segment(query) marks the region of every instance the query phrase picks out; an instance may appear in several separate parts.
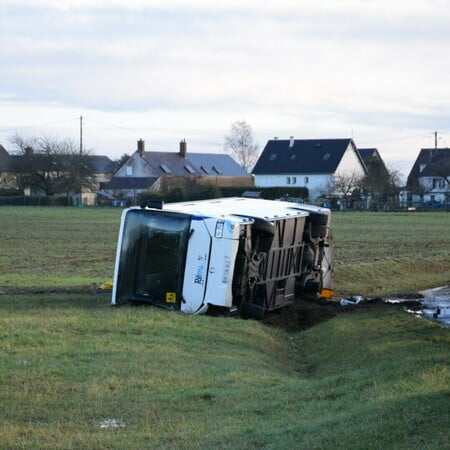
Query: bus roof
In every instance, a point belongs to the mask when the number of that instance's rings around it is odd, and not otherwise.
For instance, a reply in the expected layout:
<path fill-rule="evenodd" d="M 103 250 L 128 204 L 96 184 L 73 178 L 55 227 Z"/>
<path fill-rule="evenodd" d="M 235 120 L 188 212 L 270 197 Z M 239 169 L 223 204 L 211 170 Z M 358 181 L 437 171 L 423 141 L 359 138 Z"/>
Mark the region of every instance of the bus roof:
<path fill-rule="evenodd" d="M 290 217 L 298 217 L 307 216 L 311 213 L 330 215 L 330 210 L 312 205 L 298 204 L 290 202 L 239 197 L 231 197 L 229 198 L 223 198 L 185 202 L 169 203 L 164 205 L 163 210 L 193 214 L 202 216 L 223 217 L 231 215 L 246 217 L 257 218 L 270 221 Z"/>

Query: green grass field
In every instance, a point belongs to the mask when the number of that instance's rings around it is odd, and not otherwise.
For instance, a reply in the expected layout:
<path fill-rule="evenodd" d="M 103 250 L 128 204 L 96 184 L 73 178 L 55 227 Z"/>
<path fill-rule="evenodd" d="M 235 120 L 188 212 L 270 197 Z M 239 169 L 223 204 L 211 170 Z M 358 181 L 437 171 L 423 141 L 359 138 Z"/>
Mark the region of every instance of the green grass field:
<path fill-rule="evenodd" d="M 298 307 L 282 313 L 272 322 L 185 315 L 149 307 L 109 307 L 109 294 L 97 290 L 102 281 L 112 278 L 120 211 L 115 209 L 2 207 L 0 211 L 0 377 L 0 449 L 102 449 L 147 448 L 178 449 L 204 448 L 255 449 L 309 448 L 402 449 L 440 449 L 448 447 L 448 419 L 450 411 L 450 335 L 447 327 L 403 313 L 401 307 L 370 304 L 343 312 L 337 305 L 320 306 L 324 318 L 309 328 L 279 326 L 285 316 L 294 324 L 307 312 Z M 336 294 L 380 295 L 407 292 L 448 283 L 450 276 L 450 215 L 445 213 L 397 214 L 336 213 L 333 218 L 336 253 Z"/>
<path fill-rule="evenodd" d="M 399 293 L 412 293 L 422 289 L 450 284 L 450 213 L 443 212 L 362 213 L 333 213 L 333 229 L 336 261 L 335 272 L 335 288 L 338 295 L 351 294 L 358 294 L 366 296 L 375 296 Z"/>

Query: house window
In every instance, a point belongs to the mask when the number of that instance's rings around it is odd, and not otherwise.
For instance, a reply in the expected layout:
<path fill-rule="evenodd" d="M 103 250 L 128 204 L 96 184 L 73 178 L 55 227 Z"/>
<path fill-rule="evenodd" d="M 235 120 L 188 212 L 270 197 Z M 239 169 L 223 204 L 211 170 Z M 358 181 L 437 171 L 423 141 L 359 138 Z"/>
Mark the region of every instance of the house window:
<path fill-rule="evenodd" d="M 272 153 L 269 158 L 270 161 L 272 161 L 276 159 L 277 155 L 277 153 Z"/>
<path fill-rule="evenodd" d="M 296 184 L 296 177 L 294 177 L 296 176 L 292 177 L 292 184 Z"/>
<path fill-rule="evenodd" d="M 132 176 L 133 174 L 133 167 L 131 166 L 126 166 L 126 175 L 128 176 Z"/>
<path fill-rule="evenodd" d="M 286 178 L 286 183 L 289 184 L 291 184 L 291 178 L 289 177 Z"/>
<path fill-rule="evenodd" d="M 296 154 L 292 154 L 290 157 L 291 160 L 294 160 L 296 158 Z"/>
<path fill-rule="evenodd" d="M 323 157 L 323 159 L 324 161 L 329 160 L 330 156 L 330 153 L 325 153 Z"/>
<path fill-rule="evenodd" d="M 309 177 L 305 177 L 304 179 L 304 183 L 306 186 L 309 182 Z"/>
<path fill-rule="evenodd" d="M 210 172 L 206 167 L 202 165 L 201 168 L 201 169 L 204 173 L 209 174 Z"/>
<path fill-rule="evenodd" d="M 433 189 L 439 188 L 443 188 L 444 186 L 444 180 L 439 178 L 433 178 Z"/>

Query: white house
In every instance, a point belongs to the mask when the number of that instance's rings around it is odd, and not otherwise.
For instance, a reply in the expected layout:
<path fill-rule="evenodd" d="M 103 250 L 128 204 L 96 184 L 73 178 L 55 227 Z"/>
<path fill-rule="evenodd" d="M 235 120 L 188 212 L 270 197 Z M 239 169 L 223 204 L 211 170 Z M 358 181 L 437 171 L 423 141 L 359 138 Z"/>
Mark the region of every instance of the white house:
<path fill-rule="evenodd" d="M 352 176 L 356 178 L 363 177 L 367 172 L 366 166 L 352 139 L 303 139 L 297 140 L 292 137 L 288 140 L 275 139 L 268 141 L 253 170 L 256 187 L 308 187 L 310 201 L 327 194 L 342 194 L 334 189 L 334 183 L 337 176 Z"/>
<path fill-rule="evenodd" d="M 442 206 L 448 204 L 450 193 L 450 148 L 423 148 L 420 152 L 412 168 L 407 180 L 408 191 L 403 191 L 403 201 L 406 206 L 419 206 L 424 203 L 433 206 Z"/>

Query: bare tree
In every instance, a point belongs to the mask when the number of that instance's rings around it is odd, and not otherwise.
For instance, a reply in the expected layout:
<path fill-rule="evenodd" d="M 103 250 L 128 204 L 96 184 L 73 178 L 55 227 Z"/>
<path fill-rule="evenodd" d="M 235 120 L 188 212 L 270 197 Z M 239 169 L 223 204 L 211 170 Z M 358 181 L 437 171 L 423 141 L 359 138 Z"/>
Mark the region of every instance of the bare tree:
<path fill-rule="evenodd" d="M 19 186 L 23 188 L 29 188 L 34 191 L 43 191 L 48 197 L 57 194 L 67 194 L 78 192 L 83 188 L 91 185 L 90 179 L 92 172 L 89 161 L 88 152 L 79 153 L 77 146 L 69 139 L 59 140 L 55 138 L 46 136 L 34 137 L 26 137 L 16 134 L 9 139 L 19 157 L 15 159 L 15 168 L 18 175 Z"/>
<path fill-rule="evenodd" d="M 370 195 L 372 199 L 375 199 L 382 202 L 393 201 L 399 189 L 401 176 L 398 171 L 387 168 L 381 159 L 372 158 L 365 162 L 368 172 L 362 179 L 362 187 L 366 195 Z"/>
<path fill-rule="evenodd" d="M 351 172 L 347 173 L 342 173 L 334 176 L 333 187 L 334 185 L 334 193 L 342 196 L 345 201 L 347 207 L 348 207 L 348 203 L 352 193 L 361 187 L 362 179 L 360 175 L 355 172 Z"/>
<path fill-rule="evenodd" d="M 258 145 L 254 141 L 252 127 L 244 120 L 240 121 L 236 121 L 231 125 L 230 132 L 225 138 L 225 149 L 228 150 L 245 171 L 249 172 L 256 162 L 258 154 Z"/>
<path fill-rule="evenodd" d="M 130 157 L 131 156 L 126 153 L 124 153 L 118 158 L 113 161 L 115 171 L 119 170 L 128 160 Z"/>

